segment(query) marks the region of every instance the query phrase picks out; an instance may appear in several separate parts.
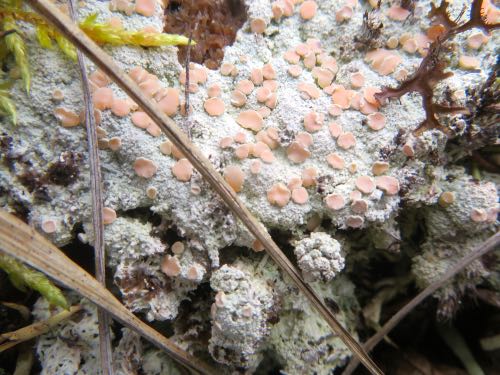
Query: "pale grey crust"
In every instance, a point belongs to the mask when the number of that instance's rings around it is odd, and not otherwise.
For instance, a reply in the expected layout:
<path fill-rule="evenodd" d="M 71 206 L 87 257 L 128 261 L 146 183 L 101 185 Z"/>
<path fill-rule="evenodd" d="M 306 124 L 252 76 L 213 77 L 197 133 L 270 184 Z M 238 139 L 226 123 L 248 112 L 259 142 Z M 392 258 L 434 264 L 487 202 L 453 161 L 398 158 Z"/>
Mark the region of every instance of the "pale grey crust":
<path fill-rule="evenodd" d="M 334 82 L 349 87 L 349 74 L 356 71 L 363 72 L 367 86 L 397 85 L 393 76 L 380 76 L 363 61 L 364 55 L 352 48 L 352 37 L 360 29 L 363 11 L 358 7 L 350 21 L 339 25 L 334 21 L 334 14 L 343 4 L 339 1 L 320 1 L 318 13 L 310 22 L 303 22 L 298 15 L 270 23 L 264 36 L 250 33 L 249 20 L 241 29 L 233 46 L 227 47 L 224 61 L 235 64 L 239 72 L 236 78 L 222 76 L 219 71 L 210 71 L 208 80 L 190 100 L 193 107 L 191 135 L 195 144 L 221 169 L 228 164 L 238 164 L 247 175 L 240 197 L 269 230 L 287 231 L 298 245 L 296 252 L 310 240 L 305 225 L 313 216 L 331 220 L 331 225 L 315 229 L 342 245 L 334 247 L 337 261 L 328 275 L 315 271 L 311 262 L 306 268 L 312 279 L 334 280 L 314 284 L 319 293 L 338 302 L 341 308 L 340 316 L 355 336 L 354 321 L 359 307 L 354 295 L 352 282 L 343 274 L 341 263 L 355 244 L 336 229 L 346 229 L 346 218 L 352 215 L 349 196 L 358 175 L 371 175 L 372 163 L 381 159 L 381 148 L 390 153 L 388 174 L 399 179 L 404 196 L 388 196 L 378 189 L 363 198 L 369 202 L 363 225 L 378 251 L 397 248 L 400 229 L 396 220 L 401 206 L 419 208 L 425 218 L 428 234 L 423 253 L 413 258 L 413 271 L 420 287 L 424 287 L 441 274 L 453 259 L 464 254 L 487 236 L 494 222 L 473 223 L 470 218 L 471 209 L 497 209 L 497 176 L 486 174 L 480 183 L 473 182 L 463 168 L 435 162 L 448 159 L 445 151 L 446 139 L 440 131 L 430 131 L 416 138 L 410 132 L 425 118 L 419 95 L 406 95 L 382 108 L 388 125 L 376 133 L 361 124 L 365 116 L 355 110 L 345 110 L 337 119 L 326 114 L 332 98 L 324 94 L 316 100 L 304 100 L 296 88 L 299 82 L 315 82 L 307 68 L 297 80 L 286 73 L 289 64 L 282 57 L 284 52 L 309 38 L 320 38 L 326 51 L 336 56 L 340 67 Z M 123 145 L 119 151 L 101 150 L 105 205 L 117 211 L 120 218 L 106 228 L 105 239 L 109 266 L 113 269 L 115 280 L 132 282 L 137 275 L 144 275 L 158 287 L 152 295 L 139 279 L 121 289 L 123 300 L 132 311 L 144 313 L 147 319 L 176 321 L 181 303 L 203 283 L 210 282 L 212 290 L 199 313 L 211 328 L 209 352 L 228 369 L 243 366 L 251 370 L 257 367 L 265 350 L 271 350 L 287 372 L 327 374 L 333 367 L 343 364 L 350 354 L 339 340 L 331 336 L 327 325 L 312 312 L 302 296 L 285 282 L 270 260 L 262 263 L 244 258 L 220 268 L 219 251 L 233 245 L 251 248 L 254 239 L 233 217 L 196 173 L 188 184 L 172 177 L 171 168 L 176 160 L 159 152 L 159 145 L 167 139 L 163 136 L 155 138 L 131 124 L 130 117 L 120 118 L 104 110 L 101 125 L 110 137 L 120 137 Z M 69 186 L 46 185 L 51 202 L 35 199 L 14 175 L 23 169 L 23 161 L 14 162 L 14 171 L 0 164 L 0 185 L 9 193 L 0 197 L 0 206 L 12 211 L 19 201 L 30 211 L 29 221 L 37 230 L 45 219 L 54 219 L 57 224 L 56 232 L 48 236 L 58 247 L 72 242 L 74 225 L 83 222 L 85 231 L 79 238 L 92 243 L 89 185 L 85 131 L 83 127 L 67 129 L 60 126 L 52 113 L 59 105 L 79 113 L 83 103 L 76 65 L 66 60 L 58 50 L 41 49 L 35 41 L 33 28 L 25 24 L 33 81 L 30 97 L 25 94 L 19 80 L 11 92 L 18 109 L 19 123 L 15 129 L 3 118 L 0 129 L 13 137 L 12 155 L 30 162 L 34 170 L 43 171 L 66 150 L 83 155 L 77 180 Z M 313 110 L 326 115 L 325 126 L 313 135 L 312 155 L 304 164 L 294 165 L 287 159 L 285 147 L 274 150 L 276 161 L 270 165 L 264 163 L 260 174 L 252 175 L 249 170 L 252 159 L 237 160 L 232 149 L 222 151 L 218 145 L 221 138 L 243 132 L 252 140 L 252 133 L 240 127 L 234 119 L 241 110 L 230 105 L 230 94 L 238 80 L 247 78 L 252 68 L 259 68 L 270 62 L 278 73 L 278 106 L 265 121 L 265 127 L 276 127 L 282 135 L 282 145 L 286 146 L 295 132 L 303 131 L 303 116 Z M 86 315 L 75 332 L 74 323 L 63 324 L 59 330 L 42 337 L 37 346 L 44 374 L 59 373 L 59 363 L 70 372 L 95 374 L 97 339 L 86 334 L 97 331 L 95 310 L 84 300 Z M 468 51 L 465 42 L 468 32 L 456 37 L 457 51 L 449 56 L 454 76 L 438 84 L 435 100 L 439 101 L 447 84 L 453 91 L 478 87 L 485 81 L 494 62 L 498 33 L 478 51 Z M 175 47 L 149 48 L 116 47 L 107 49 L 125 70 L 139 65 L 158 76 L 165 86 L 180 88 L 177 77 L 182 68 L 177 59 Z M 168 278 L 160 269 L 162 257 L 171 253 L 169 246 L 151 234 L 152 225 L 130 216 L 126 211 L 147 207 L 166 220 L 173 222 L 186 247 L 184 254 L 176 255 L 182 270 L 177 278 Z M 304 206 L 290 202 L 284 209 L 270 205 L 265 194 L 274 183 L 286 183 L 306 167 L 316 167 L 320 176 L 326 176 L 322 193 L 309 189 L 310 199 Z M 116 351 L 130 351 L 139 357 L 144 374 L 174 373 L 169 360 L 127 332 Z M 118 16 L 127 28 L 139 29 L 147 25 L 162 27 L 160 5 L 154 17 L 109 12 L 109 2 L 88 0 L 80 10 L 80 18 L 96 11 L 102 20 Z M 226 111 L 221 117 L 209 117 L 203 108 L 207 88 L 214 83 L 221 85 Z M 442 297 L 460 299 L 460 291 L 488 276 L 482 266 L 476 264 L 469 269 L 471 278 L 458 280 L 448 289 L 439 292 Z M 339 150 L 326 125 L 332 121 L 340 123 L 344 131 L 353 131 L 357 145 L 349 151 Z M 152 179 L 142 179 L 135 174 L 132 165 L 136 157 L 146 157 L 158 164 L 158 171 Z M 268 23 L 272 14 L 269 0 L 247 0 L 249 19 L 262 18 Z M 326 155 L 338 151 L 348 164 L 357 163 L 357 173 L 333 170 L 326 161 Z M 481 70 L 473 73 L 456 69 L 459 53 L 475 55 L 481 60 Z M 226 292 L 235 279 L 238 286 L 227 293 L 230 303 L 210 317 L 208 312 L 218 291 Z M 330 193 L 342 194 L 348 204 L 337 212 L 328 209 L 323 200 Z M 383 16 L 384 29 L 381 40 L 400 34 L 401 24 Z M 420 60 L 420 56 L 398 51 L 403 58 L 401 66 L 412 72 Z M 456 192 L 455 203 L 444 209 L 436 204 L 441 191 Z M 429 22 L 424 16 L 417 16 L 416 22 L 405 24 L 405 31 L 416 33 Z M 401 151 L 401 143 L 414 141 L 416 157 L 409 160 Z M 215 354 L 216 348 L 240 353 L 243 360 L 229 360 Z M 180 345 L 190 350 L 198 344 L 180 334 L 174 337 Z M 200 278 L 190 281 L 186 272 L 194 264 L 199 269 Z M 244 109 L 259 109 L 254 90 Z M 40 318 L 47 314 L 47 306 L 40 300 L 35 315 Z M 247 303 L 253 308 L 248 322 L 239 309 Z M 58 104 L 51 97 L 55 89 L 63 90 L 64 100 Z M 158 196 L 153 201 L 145 194 L 149 185 L 157 188 Z M 58 338 L 67 336 L 78 343 L 78 350 Z M 429 1 L 418 2 L 418 14 L 429 7 Z M 462 1 L 455 1 L 452 10 L 456 14 L 461 8 Z M 117 97 L 126 96 L 115 85 L 110 84 Z M 201 195 L 191 194 L 192 186 L 201 187 Z M 454 116 L 441 119 L 446 125 L 454 122 Z M 267 319 L 270 313 L 280 317 L 278 322 Z M 183 117 L 177 114 L 173 119 L 183 126 Z M 116 360 L 122 366 L 128 366 L 121 357 Z M 270 290 L 267 280 L 275 280 Z M 227 320 L 234 312 L 237 320 Z"/>

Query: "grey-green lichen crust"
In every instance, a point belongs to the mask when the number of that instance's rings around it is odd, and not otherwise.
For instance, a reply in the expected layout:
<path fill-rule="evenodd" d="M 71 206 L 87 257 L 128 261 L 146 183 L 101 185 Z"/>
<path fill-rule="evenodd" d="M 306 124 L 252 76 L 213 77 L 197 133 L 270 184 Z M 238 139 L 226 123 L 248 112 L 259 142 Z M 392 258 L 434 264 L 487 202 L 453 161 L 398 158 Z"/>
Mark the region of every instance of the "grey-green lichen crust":
<path fill-rule="evenodd" d="M 38 339 L 36 348 L 38 357 L 42 365 L 41 375 L 60 374 L 94 374 L 98 373 L 99 364 L 99 355 L 97 317 L 97 311 L 94 305 L 88 301 L 82 300 L 75 294 L 71 293 L 68 297 L 68 302 L 73 304 L 80 303 L 82 307 L 82 311 L 78 313 L 78 319 L 71 320 L 67 320 L 56 329 L 42 336 Z M 45 299 L 39 299 L 34 307 L 33 313 L 35 320 L 44 320 L 50 317 L 54 312 L 48 305 Z"/>
<path fill-rule="evenodd" d="M 474 181 L 464 168 L 447 166 L 446 136 L 437 129 L 417 137 L 411 133 L 425 117 L 419 95 L 406 95 L 380 109 L 387 119 L 386 127 L 376 133 L 365 125 L 366 116 L 349 108 L 334 118 L 327 113 L 332 98 L 322 91 L 318 99 L 305 99 L 297 89 L 299 82 L 316 83 L 310 71 L 305 68 L 299 80 L 288 75 L 283 53 L 310 38 L 320 38 L 324 51 L 336 57 L 340 66 L 333 83 L 350 87 L 350 73 L 361 71 L 368 87 L 397 86 L 396 78 L 378 75 L 364 60 L 364 54 L 351 47 L 361 26 L 364 8 L 358 4 L 351 20 L 337 25 L 334 14 L 344 5 L 341 1 L 320 1 L 317 16 L 306 22 L 296 13 L 278 23 L 271 20 L 271 1 L 267 0 L 247 0 L 249 19 L 240 31 L 233 46 L 226 48 L 224 62 L 236 65 L 238 76 L 224 76 L 218 71 L 208 71 L 208 81 L 190 96 L 193 112 L 188 123 L 180 113 L 173 117 L 220 172 L 229 164 L 238 165 L 246 175 L 240 198 L 268 229 L 290 233 L 299 266 L 323 298 L 336 301 L 340 308 L 339 319 L 356 336 L 355 320 L 359 309 L 352 282 L 341 270 L 351 247 L 349 236 L 338 235 L 338 230 L 349 230 L 349 217 L 360 216 L 352 210 L 350 193 L 356 190 L 356 176 L 372 175 L 372 163 L 382 160 L 389 163 L 388 175 L 399 179 L 400 194 L 390 195 L 378 188 L 362 196 L 368 206 L 360 221 L 378 251 L 393 250 L 400 236 L 397 218 L 401 207 L 421 209 L 428 235 L 421 253 L 414 257 L 412 271 L 419 287 L 424 287 L 440 276 L 453 260 L 464 255 L 489 234 L 496 223 L 498 197 L 495 176 L 488 174 L 482 182 Z M 166 136 L 153 137 L 131 123 L 130 117 L 117 117 L 108 110 L 102 112 L 101 126 L 107 138 L 118 137 L 123 144 L 118 151 L 101 150 L 105 206 L 116 210 L 119 218 L 105 228 L 107 259 L 125 306 L 151 320 L 167 320 L 177 326 L 183 300 L 189 304 L 194 293 L 210 283 L 205 307 L 191 316 L 210 325 L 210 339 L 205 343 L 201 327 L 173 337 L 179 345 L 189 350 L 206 343 L 205 351 L 226 371 L 237 369 L 255 370 L 266 352 L 273 354 L 285 372 L 327 374 L 350 358 L 348 350 L 265 255 L 258 261 L 242 257 L 221 266 L 220 251 L 234 245 L 251 249 L 254 239 L 196 172 L 189 182 L 178 181 L 170 171 L 176 160 L 158 150 Z M 0 206 L 12 212 L 21 206 L 29 213 L 28 222 L 39 230 L 47 220 L 55 221 L 56 231 L 46 235 L 59 247 L 74 241 L 74 227 L 83 222 L 82 241 L 92 243 L 89 175 L 85 128 L 63 128 L 54 116 L 54 110 L 61 105 L 79 114 L 83 104 L 77 66 L 56 50 L 42 49 L 35 41 L 34 28 L 24 25 L 34 83 L 29 97 L 18 80 L 11 91 L 20 117 L 16 128 L 1 117 L 0 129 L 11 141 L 0 168 Z M 225 150 L 218 146 L 221 139 L 242 132 L 253 141 L 254 133 L 237 125 L 236 118 L 242 109 L 231 106 L 231 92 L 238 81 L 249 77 L 251 70 L 270 63 L 276 71 L 278 105 L 265 120 L 265 128 L 276 127 L 280 136 L 273 164 L 263 163 L 259 174 L 250 173 L 252 159 L 240 160 L 234 156 L 234 145 Z M 45 374 L 73 373 L 98 374 L 96 312 L 90 303 L 84 301 L 83 319 L 76 323 L 71 321 L 38 340 L 37 351 Z M 458 51 L 450 57 L 454 76 L 438 84 L 436 102 L 445 97 L 447 86 L 460 98 L 458 91 L 483 85 L 493 65 L 498 34 L 477 52 L 466 51 L 465 41 L 472 32 L 457 36 Z M 177 59 L 176 48 L 105 47 L 125 71 L 139 65 L 157 76 L 165 87 L 183 88 L 177 81 L 182 68 Z M 139 367 L 144 374 L 176 374 L 175 366 L 165 355 L 141 341 L 136 335 L 126 330 L 116 349 L 115 362 L 123 373 Z M 271 205 L 266 195 L 271 186 L 298 177 L 306 166 L 318 170 L 318 186 L 308 188 L 309 200 L 303 205 L 290 202 L 282 208 Z M 50 183 L 32 191 L 20 176 L 36 172 L 42 175 L 66 152 L 74 153 L 78 172 L 67 186 Z M 312 135 L 311 156 L 302 164 L 294 164 L 287 158 L 286 149 L 297 133 L 304 130 L 303 116 L 312 111 L 325 115 L 325 125 Z M 81 4 L 80 18 L 97 11 L 101 20 L 118 16 L 126 28 L 162 27 L 162 10 L 159 5 L 153 18 L 110 11 L 108 2 L 89 0 Z M 474 264 L 439 296 L 444 310 L 461 298 L 461 293 L 489 275 L 480 264 Z M 145 218 L 137 218 L 137 212 L 151 211 L 180 236 L 185 248 L 181 254 L 173 252 L 171 247 Z M 217 117 L 208 116 L 203 107 L 209 85 L 220 84 L 225 113 Z M 356 145 L 350 150 L 339 149 L 326 124 L 334 121 L 356 136 Z M 429 0 L 419 0 L 415 20 L 404 25 L 409 33 L 418 33 L 429 23 L 424 14 L 429 7 Z M 132 165 L 138 157 L 150 158 L 159 168 L 151 180 L 137 176 Z M 475 54 L 481 62 L 479 71 L 469 72 L 457 69 L 457 55 L 464 53 Z M 383 17 L 382 41 L 397 34 L 402 24 Z M 333 170 L 325 157 L 335 150 L 352 169 Z M 179 274 L 171 277 L 162 272 L 162 262 L 168 254 L 179 264 Z M 340 194 L 348 204 L 338 210 L 329 209 L 323 200 L 330 194 Z M 422 57 L 401 52 L 401 66 L 412 73 Z M 265 34 L 257 35 L 250 31 L 250 20 L 262 17 L 268 25 Z M 444 208 L 437 202 L 442 192 L 454 192 L 454 202 Z M 244 109 L 260 109 L 255 92 L 251 93 Z M 49 309 L 40 300 L 35 317 L 46 317 Z M 415 157 L 407 157 L 402 151 L 403 144 L 412 144 Z M 64 101 L 58 102 L 51 96 L 55 89 L 63 91 Z M 115 84 L 109 84 L 117 98 L 127 97 Z M 456 15 L 465 1 L 455 1 L 451 12 Z M 149 198 L 145 191 L 151 186 L 157 189 L 157 197 Z M 443 117 L 443 122 L 456 125 L 457 115 Z M 325 219 L 332 223 L 327 230 L 319 224 Z M 197 271 L 195 278 L 188 276 L 193 266 Z M 480 131 L 482 123 L 470 124 Z M 79 344 L 69 346 L 70 338 Z"/>
<path fill-rule="evenodd" d="M 345 261 L 341 253 L 341 247 L 339 242 L 326 233 L 322 232 L 312 232 L 310 236 L 302 239 L 295 244 L 294 254 L 297 258 L 298 266 L 302 270 L 303 276 L 306 281 L 322 281 L 326 282 L 332 280 L 344 267 Z"/>

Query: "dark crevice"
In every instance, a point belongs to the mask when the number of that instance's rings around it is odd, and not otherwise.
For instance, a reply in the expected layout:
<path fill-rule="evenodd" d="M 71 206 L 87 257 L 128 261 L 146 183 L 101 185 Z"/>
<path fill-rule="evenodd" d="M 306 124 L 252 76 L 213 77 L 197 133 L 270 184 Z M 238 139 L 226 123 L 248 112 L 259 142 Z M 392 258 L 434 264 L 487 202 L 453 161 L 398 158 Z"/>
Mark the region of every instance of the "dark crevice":
<path fill-rule="evenodd" d="M 197 288 L 188 294 L 189 299 L 181 301 L 178 315 L 172 324 L 176 336 L 188 346 L 188 350 L 198 358 L 207 362 L 218 368 L 227 368 L 219 364 L 215 363 L 208 350 L 209 342 L 211 335 L 211 315 L 210 310 L 214 297 L 215 292 L 211 288 L 209 282 L 200 284 Z"/>
<path fill-rule="evenodd" d="M 161 216 L 153 212 L 149 206 L 145 207 L 138 207 L 131 209 L 127 210 L 119 211 L 117 213 L 119 217 L 126 217 L 136 219 L 143 223 L 147 223 L 147 222 L 151 223 L 153 227 L 160 225 L 161 221 Z"/>
<path fill-rule="evenodd" d="M 155 215 L 159 216 L 152 222 L 153 228 L 151 231 L 151 236 L 159 238 L 162 243 L 166 245 L 170 245 L 177 241 L 182 241 L 183 237 L 179 235 L 176 227 L 173 222 L 156 214 Z"/>
<path fill-rule="evenodd" d="M 166 12 L 174 13 L 179 11 L 181 6 L 181 3 L 178 1 L 170 1 L 167 7 L 166 8 Z"/>
<path fill-rule="evenodd" d="M 255 254 L 251 249 L 245 247 L 229 246 L 219 250 L 219 260 L 221 265 L 225 264 L 230 265 L 234 263 L 238 258 L 248 258 Z"/>
<path fill-rule="evenodd" d="M 436 303 L 432 299 L 424 302 L 408 315 L 390 334 L 391 340 L 396 343 L 397 348 L 382 341 L 373 351 L 373 358 L 381 367 L 385 374 L 397 374 L 420 373 L 413 367 L 412 363 L 427 369 L 432 373 L 465 375 L 467 373 L 458 359 L 439 335 L 435 318 Z M 500 331 L 500 321 L 497 308 L 480 303 L 472 307 L 465 309 L 458 313 L 452 324 L 465 340 L 474 357 L 486 374 L 497 374 L 500 363 L 500 358 L 497 351 L 484 351 L 480 346 L 480 339 Z M 360 375 L 369 373 L 360 366 L 353 374 Z"/>
<path fill-rule="evenodd" d="M 294 237 L 291 232 L 277 229 L 271 229 L 270 234 L 274 241 L 283 252 L 290 262 L 298 269 L 297 259 L 294 253 L 294 248 L 290 241 Z"/>
<path fill-rule="evenodd" d="M 94 262 L 94 248 L 90 244 L 82 243 L 79 239 L 77 234 L 84 233 L 83 226 L 81 223 L 75 225 L 73 229 L 72 234 L 73 241 L 62 247 L 59 249 L 74 262 L 76 263 L 87 272 L 93 276 L 95 275 Z"/>
<path fill-rule="evenodd" d="M 254 374 L 257 375 L 277 375 L 282 374 L 283 367 L 277 359 L 278 357 L 277 353 L 273 350 L 263 350 L 263 358 L 256 370 Z"/>

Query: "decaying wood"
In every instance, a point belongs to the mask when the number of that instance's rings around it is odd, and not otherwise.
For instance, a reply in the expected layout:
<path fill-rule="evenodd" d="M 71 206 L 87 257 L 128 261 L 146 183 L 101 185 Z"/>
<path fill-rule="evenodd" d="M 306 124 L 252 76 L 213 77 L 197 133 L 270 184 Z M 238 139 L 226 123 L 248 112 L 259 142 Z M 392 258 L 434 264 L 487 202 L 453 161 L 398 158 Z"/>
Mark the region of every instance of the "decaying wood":
<path fill-rule="evenodd" d="M 175 360 L 189 369 L 202 374 L 215 374 L 215 370 L 200 360 L 180 348 L 174 343 L 140 320 L 118 301 L 113 294 L 106 289 L 94 278 L 66 256 L 48 240 L 26 224 L 12 215 L 0 209 L 0 250 L 24 262 L 37 269 L 88 299 L 124 325 L 140 335 L 165 352 Z"/>
<path fill-rule="evenodd" d="M 51 23 L 70 41 L 90 59 L 134 100 L 161 129 L 170 140 L 200 173 L 211 186 L 221 197 L 234 214 L 241 220 L 250 231 L 263 245 L 271 257 L 305 295 L 313 306 L 352 352 L 356 355 L 372 374 L 382 374 L 381 370 L 376 365 L 361 346 L 338 321 L 314 290 L 304 281 L 301 275 L 275 243 L 259 221 L 255 218 L 199 149 L 192 144 L 188 138 L 172 120 L 159 110 L 156 104 L 144 95 L 134 81 L 119 68 L 112 58 L 108 55 L 89 38 L 48 0 L 26 0 L 29 4 Z"/>

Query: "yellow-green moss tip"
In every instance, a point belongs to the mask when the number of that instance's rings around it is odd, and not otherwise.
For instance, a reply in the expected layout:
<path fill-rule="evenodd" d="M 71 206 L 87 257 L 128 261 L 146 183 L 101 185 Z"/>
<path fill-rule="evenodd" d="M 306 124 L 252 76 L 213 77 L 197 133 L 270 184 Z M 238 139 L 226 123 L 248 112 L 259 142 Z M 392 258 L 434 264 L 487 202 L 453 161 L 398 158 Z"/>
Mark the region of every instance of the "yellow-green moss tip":
<path fill-rule="evenodd" d="M 0 89 L 0 113 L 7 115 L 11 118 L 12 123 L 15 125 L 17 124 L 17 115 L 15 106 L 12 100 L 10 99 L 8 91 Z"/>
<path fill-rule="evenodd" d="M 77 57 L 77 53 L 76 49 L 73 44 L 72 44 L 65 38 L 61 35 L 57 33 L 55 35 L 56 44 L 57 43 L 59 47 L 65 55 L 71 59 L 76 61 Z"/>
<path fill-rule="evenodd" d="M 50 29 L 45 25 L 37 25 L 36 28 L 36 36 L 39 43 L 43 48 L 51 49 L 54 47 L 50 36 Z"/>
<path fill-rule="evenodd" d="M 17 31 L 6 36 L 5 35 L 5 40 L 7 48 L 14 56 L 16 63 L 20 70 L 24 85 L 25 90 L 29 93 L 30 89 L 31 81 L 31 74 L 29 69 L 29 65 L 27 57 L 26 46 L 22 38 Z M 18 30 L 15 20 L 12 16 L 6 16 L 2 21 L 2 31 Z"/>
<path fill-rule="evenodd" d="M 54 48 L 53 41 L 54 39 L 57 44 L 63 53 L 72 60 L 76 60 L 77 56 L 76 52 L 76 48 L 65 38 L 53 28 L 51 26 L 43 24 L 39 24 L 36 28 L 36 33 L 37 39 L 39 43 L 42 47 L 50 49 Z"/>
<path fill-rule="evenodd" d="M 123 45 L 133 45 L 147 47 L 154 47 L 170 45 L 186 45 L 189 43 L 189 39 L 183 36 L 174 34 L 157 33 L 151 32 L 126 30 L 122 27 L 113 26 L 109 23 L 101 23 L 97 22 L 97 14 L 92 14 L 80 23 L 80 27 L 91 39 L 100 44 Z M 193 40 L 191 44 L 195 44 Z"/>
<path fill-rule="evenodd" d="M 44 274 L 30 268 L 13 258 L 4 254 L 0 254 L 0 268 L 4 270 L 8 275 L 13 285 L 20 290 L 25 291 L 26 287 L 38 291 L 50 304 L 67 309 L 69 305 L 60 289 L 55 286 Z"/>

